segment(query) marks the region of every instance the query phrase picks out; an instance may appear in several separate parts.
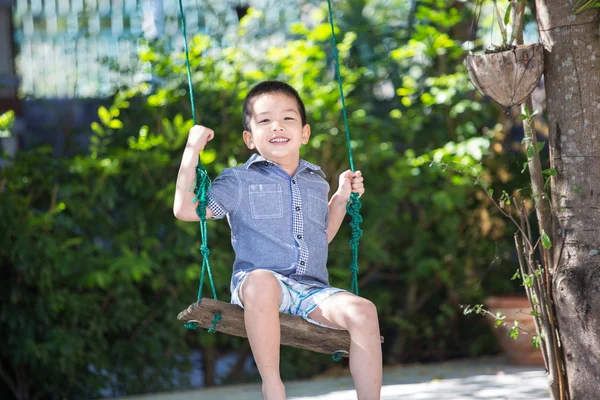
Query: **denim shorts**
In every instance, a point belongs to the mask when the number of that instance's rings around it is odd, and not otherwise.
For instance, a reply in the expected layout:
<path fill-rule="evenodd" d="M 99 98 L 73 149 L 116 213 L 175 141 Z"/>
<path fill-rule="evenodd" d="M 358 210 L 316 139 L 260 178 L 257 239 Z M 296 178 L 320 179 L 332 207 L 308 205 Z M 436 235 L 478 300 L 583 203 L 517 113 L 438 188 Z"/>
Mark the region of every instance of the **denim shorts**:
<path fill-rule="evenodd" d="M 273 271 L 269 271 L 276 277 L 280 285 L 282 294 L 282 299 L 279 307 L 279 311 L 285 313 L 299 316 L 311 323 L 321 326 L 330 327 L 308 317 L 311 312 L 331 296 L 338 293 L 347 291 L 339 288 L 318 286 L 307 283 L 300 282 L 282 275 Z M 238 305 L 243 308 L 243 305 L 239 297 L 239 289 L 243 283 L 249 272 L 239 277 L 238 284 L 232 292 L 231 299 L 231 303 Z"/>

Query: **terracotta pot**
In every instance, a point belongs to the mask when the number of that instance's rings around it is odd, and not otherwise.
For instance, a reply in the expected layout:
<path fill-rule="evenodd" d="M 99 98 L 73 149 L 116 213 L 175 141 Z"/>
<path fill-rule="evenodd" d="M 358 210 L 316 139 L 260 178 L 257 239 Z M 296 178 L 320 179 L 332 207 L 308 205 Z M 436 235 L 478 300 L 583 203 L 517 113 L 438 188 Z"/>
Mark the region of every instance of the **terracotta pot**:
<path fill-rule="evenodd" d="M 495 315 L 499 312 L 506 317 L 503 321 L 507 324 L 494 328 L 494 318 L 488 315 L 486 317 L 490 323 L 500 345 L 511 364 L 543 366 L 544 362 L 541 350 L 533 347 L 532 342 L 532 338 L 536 333 L 536 329 L 534 317 L 530 315 L 532 309 L 526 296 L 512 295 L 508 296 L 491 297 L 484 301 L 485 308 Z M 520 332 L 516 340 L 510 337 L 509 332 L 515 320 L 519 320 L 519 325 L 529 333 Z"/>

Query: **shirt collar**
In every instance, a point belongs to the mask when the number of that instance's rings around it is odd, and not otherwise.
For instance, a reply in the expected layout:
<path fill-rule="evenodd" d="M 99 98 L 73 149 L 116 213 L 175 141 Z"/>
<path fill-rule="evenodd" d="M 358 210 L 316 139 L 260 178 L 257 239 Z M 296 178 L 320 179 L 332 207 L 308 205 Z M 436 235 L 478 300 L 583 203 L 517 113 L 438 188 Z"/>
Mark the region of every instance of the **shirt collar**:
<path fill-rule="evenodd" d="M 305 169 L 308 169 L 319 175 L 325 179 L 326 175 L 325 174 L 320 167 L 314 164 L 302 159 L 300 159 L 299 165 L 298 169 L 296 173 L 298 173 Z M 261 165 L 270 163 L 274 164 L 259 154 L 254 153 L 243 165 L 244 169 L 249 169 L 252 165 L 256 164 Z"/>

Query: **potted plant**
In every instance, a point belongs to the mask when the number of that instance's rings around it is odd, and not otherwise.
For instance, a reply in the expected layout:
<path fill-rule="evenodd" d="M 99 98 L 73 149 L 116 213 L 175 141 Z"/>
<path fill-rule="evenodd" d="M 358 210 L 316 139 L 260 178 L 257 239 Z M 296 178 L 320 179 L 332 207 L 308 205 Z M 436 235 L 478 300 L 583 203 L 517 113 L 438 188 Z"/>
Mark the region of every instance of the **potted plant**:
<path fill-rule="evenodd" d="M 522 29 L 525 6 L 525 0 L 510 0 L 503 17 L 498 5 L 497 0 L 493 0 L 496 18 L 502 37 L 502 43 L 486 50 L 484 54 L 475 55 L 471 54 L 466 57 L 466 64 L 471 81 L 480 92 L 507 108 L 524 103 L 536 87 L 541 78 L 544 69 L 543 46 L 539 43 L 527 45 L 523 44 L 513 45 Z M 507 34 L 510 29 L 510 36 Z"/>
<path fill-rule="evenodd" d="M 465 315 L 473 312 L 486 315 L 491 327 L 495 328 L 494 333 L 499 344 L 509 363 L 519 365 L 545 366 L 542 350 L 540 350 L 540 338 L 534 317 L 535 313 L 527 296 L 523 294 L 508 295 L 493 296 L 486 299 L 483 304 L 465 307 Z"/>

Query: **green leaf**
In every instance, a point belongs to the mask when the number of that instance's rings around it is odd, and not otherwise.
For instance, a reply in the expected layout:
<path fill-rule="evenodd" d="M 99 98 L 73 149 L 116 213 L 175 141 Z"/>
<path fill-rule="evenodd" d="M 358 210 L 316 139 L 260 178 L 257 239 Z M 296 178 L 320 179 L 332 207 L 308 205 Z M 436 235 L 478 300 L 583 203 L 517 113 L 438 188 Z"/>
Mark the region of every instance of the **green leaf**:
<path fill-rule="evenodd" d="M 114 119 L 110 121 L 108 125 L 111 129 L 119 129 L 123 128 L 123 124 L 120 120 L 116 119 Z"/>
<path fill-rule="evenodd" d="M 0 130 L 10 130 L 13 126 L 16 119 L 15 115 L 16 115 L 14 111 L 10 110 L 0 115 Z"/>
<path fill-rule="evenodd" d="M 529 144 L 526 149 L 526 152 L 528 159 L 532 159 L 535 155 L 536 154 L 534 149 L 532 145 L 530 144 Z"/>
<path fill-rule="evenodd" d="M 534 316 L 535 317 L 540 317 L 540 313 L 536 310 L 532 310 L 530 313 L 530 315 Z"/>
<path fill-rule="evenodd" d="M 96 133 L 100 135 L 101 135 L 104 133 L 104 129 L 101 125 L 96 122 L 92 122 L 91 125 L 92 130 Z"/>
<path fill-rule="evenodd" d="M 541 276 L 543 272 L 543 268 L 536 270 L 534 273 L 536 277 L 540 277 Z"/>
<path fill-rule="evenodd" d="M 520 119 L 523 121 L 528 119 L 528 115 L 524 114 L 520 114 Z"/>
<path fill-rule="evenodd" d="M 75 238 L 68 239 L 61 243 L 60 248 L 62 249 L 66 249 L 70 247 L 79 245 L 83 242 L 83 238 L 79 237 L 75 237 Z"/>
<path fill-rule="evenodd" d="M 546 142 L 542 141 L 541 142 L 537 142 L 536 147 L 537 153 L 539 153 L 544 147 Z"/>
<path fill-rule="evenodd" d="M 545 231 L 542 231 L 542 244 L 544 248 L 548 249 L 552 247 L 552 243 L 550 238 L 546 233 Z"/>
<path fill-rule="evenodd" d="M 493 196 L 494 192 L 495 191 L 491 188 L 487 190 L 489 191 L 488 192 L 490 196 Z"/>
<path fill-rule="evenodd" d="M 514 321 L 514 325 L 511 328 L 509 334 L 512 339 L 517 340 L 519 333 L 518 321 Z"/>
<path fill-rule="evenodd" d="M 494 324 L 495 328 L 497 328 L 503 324 L 503 320 L 507 317 L 505 316 L 504 316 L 499 312 L 497 312 L 495 318 Z"/>
<path fill-rule="evenodd" d="M 523 285 L 526 287 L 530 288 L 533 286 L 534 282 L 534 275 L 532 274 L 530 274 L 523 278 Z"/>
<path fill-rule="evenodd" d="M 532 344 L 535 349 L 539 349 L 540 347 L 540 336 L 538 335 L 534 335 L 532 338 Z"/>
<path fill-rule="evenodd" d="M 517 269 L 515 273 L 512 277 L 511 280 L 515 280 L 521 278 L 520 270 Z"/>
<path fill-rule="evenodd" d="M 545 175 L 551 176 L 555 176 L 557 175 L 557 171 L 554 169 L 547 169 L 542 171 L 542 173 Z"/>
<path fill-rule="evenodd" d="M 315 28 L 311 33 L 311 38 L 318 41 L 324 41 L 330 39 L 331 35 L 331 28 L 329 24 L 327 24 L 323 23 Z"/>
<path fill-rule="evenodd" d="M 98 115 L 101 121 L 104 125 L 108 126 L 111 119 L 111 116 L 109 111 L 103 106 L 101 106 L 98 110 Z"/>
<path fill-rule="evenodd" d="M 507 25 L 509 24 L 510 20 L 510 14 L 512 7 L 512 3 L 509 3 L 504 16 L 504 24 Z"/>

